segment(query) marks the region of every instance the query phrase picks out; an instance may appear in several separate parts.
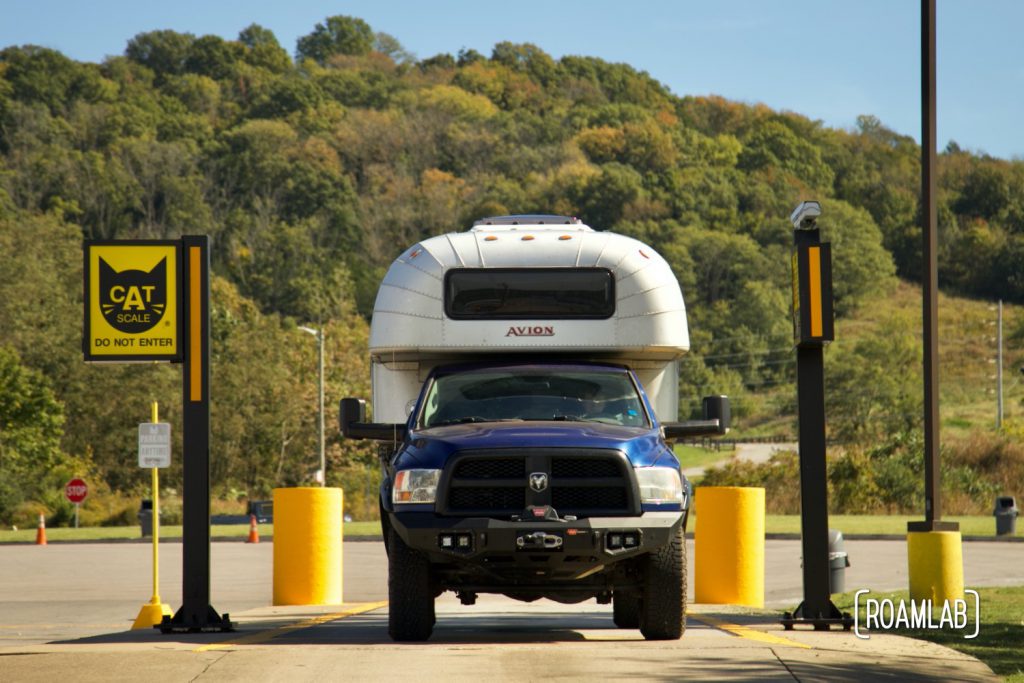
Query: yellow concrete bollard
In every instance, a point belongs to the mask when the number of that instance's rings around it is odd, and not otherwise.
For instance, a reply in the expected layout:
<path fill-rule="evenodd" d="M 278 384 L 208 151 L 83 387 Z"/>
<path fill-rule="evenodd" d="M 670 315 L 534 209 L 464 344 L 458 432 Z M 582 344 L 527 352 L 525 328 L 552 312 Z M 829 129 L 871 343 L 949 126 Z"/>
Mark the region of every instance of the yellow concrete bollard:
<path fill-rule="evenodd" d="M 343 491 L 337 488 L 304 487 L 275 489 L 273 493 L 274 527 L 273 536 L 273 605 L 314 605 L 341 604 L 343 600 L 343 559 L 342 555 Z"/>
<path fill-rule="evenodd" d="M 765 518 L 765 490 L 761 488 L 731 487 L 703 487 L 697 486 L 695 504 L 697 517 L 695 535 L 695 599 L 696 603 L 742 605 L 756 607 L 764 607 Z"/>
<path fill-rule="evenodd" d="M 944 600 L 964 599 L 964 590 L 961 533 L 957 531 L 930 531 L 928 532 L 908 532 L 907 537 L 910 599 L 916 602 L 930 599 L 933 605 L 941 607 Z"/>

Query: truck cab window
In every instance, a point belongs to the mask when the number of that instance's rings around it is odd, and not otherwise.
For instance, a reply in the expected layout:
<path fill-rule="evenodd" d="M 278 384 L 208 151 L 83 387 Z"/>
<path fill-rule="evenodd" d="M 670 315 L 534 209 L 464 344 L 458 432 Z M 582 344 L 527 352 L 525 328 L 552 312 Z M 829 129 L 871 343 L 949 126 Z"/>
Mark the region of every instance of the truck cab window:
<path fill-rule="evenodd" d="M 545 369 L 504 368 L 500 369 L 467 370 L 437 376 L 428 390 L 420 425 L 424 429 L 460 423 L 500 421 L 588 421 L 631 427 L 648 427 L 649 422 L 637 389 L 626 371 L 591 370 L 553 366 Z"/>

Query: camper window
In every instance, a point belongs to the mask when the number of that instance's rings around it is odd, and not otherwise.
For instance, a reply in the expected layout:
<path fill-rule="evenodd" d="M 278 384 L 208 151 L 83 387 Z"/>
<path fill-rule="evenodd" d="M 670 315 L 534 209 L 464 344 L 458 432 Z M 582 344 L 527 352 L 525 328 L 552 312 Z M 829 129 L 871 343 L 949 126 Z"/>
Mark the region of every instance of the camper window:
<path fill-rule="evenodd" d="M 611 317 L 615 309 L 614 278 L 609 270 L 600 268 L 461 268 L 448 270 L 445 281 L 445 309 L 449 318 L 458 319 L 604 319 Z"/>

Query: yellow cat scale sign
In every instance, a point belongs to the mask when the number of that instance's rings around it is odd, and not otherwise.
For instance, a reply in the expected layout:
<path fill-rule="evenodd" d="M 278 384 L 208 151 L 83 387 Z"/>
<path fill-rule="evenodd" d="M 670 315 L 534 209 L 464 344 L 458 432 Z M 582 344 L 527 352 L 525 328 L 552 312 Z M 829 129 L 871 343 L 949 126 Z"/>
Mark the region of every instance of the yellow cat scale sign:
<path fill-rule="evenodd" d="M 179 331 L 181 327 L 181 243 L 177 241 L 88 241 L 84 248 L 85 298 L 85 321 L 84 352 L 86 361 L 180 361 L 182 357 Z"/>

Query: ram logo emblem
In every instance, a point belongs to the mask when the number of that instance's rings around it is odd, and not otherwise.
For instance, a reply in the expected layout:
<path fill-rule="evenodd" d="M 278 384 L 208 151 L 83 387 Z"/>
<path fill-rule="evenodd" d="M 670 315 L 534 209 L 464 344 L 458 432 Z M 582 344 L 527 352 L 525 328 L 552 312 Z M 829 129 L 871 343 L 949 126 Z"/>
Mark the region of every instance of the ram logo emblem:
<path fill-rule="evenodd" d="M 531 473 L 529 477 L 529 485 L 532 490 L 539 493 L 545 490 L 548 486 L 548 474 L 541 472 L 537 473 Z"/>

